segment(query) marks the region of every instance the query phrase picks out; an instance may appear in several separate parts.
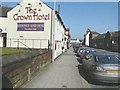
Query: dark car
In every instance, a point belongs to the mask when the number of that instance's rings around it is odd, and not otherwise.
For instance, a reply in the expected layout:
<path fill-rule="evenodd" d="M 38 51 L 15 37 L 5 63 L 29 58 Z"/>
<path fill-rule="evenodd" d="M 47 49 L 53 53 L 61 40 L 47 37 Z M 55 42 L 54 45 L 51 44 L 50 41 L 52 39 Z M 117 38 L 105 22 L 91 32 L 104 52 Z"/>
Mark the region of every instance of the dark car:
<path fill-rule="evenodd" d="M 74 51 L 76 54 L 80 46 L 78 45 L 80 44 L 75 43 L 73 46 Z"/>
<path fill-rule="evenodd" d="M 117 56 L 111 54 L 97 53 L 91 53 L 93 54 L 88 54 L 86 57 L 86 59 L 83 59 L 82 64 L 83 62 L 83 69 L 86 71 L 90 78 L 93 78 L 91 79 L 97 81 L 101 82 L 116 83 L 120 83 L 120 60 Z"/>
<path fill-rule="evenodd" d="M 78 53 L 78 57 L 79 55 L 81 60 L 82 59 L 86 58 L 86 57 L 89 53 L 93 53 L 97 51 L 94 50 L 86 47 L 82 48 L 80 48 Z"/>
<path fill-rule="evenodd" d="M 87 49 L 87 47 L 79 47 L 77 51 L 77 56 L 82 56 L 80 55 L 84 52 L 83 51 Z"/>

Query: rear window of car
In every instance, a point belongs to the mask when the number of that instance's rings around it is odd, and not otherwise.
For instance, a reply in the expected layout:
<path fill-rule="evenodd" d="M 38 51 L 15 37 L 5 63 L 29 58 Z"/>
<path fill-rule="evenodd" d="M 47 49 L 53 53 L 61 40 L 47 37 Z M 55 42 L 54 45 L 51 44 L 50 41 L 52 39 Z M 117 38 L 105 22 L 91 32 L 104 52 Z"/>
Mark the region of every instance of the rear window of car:
<path fill-rule="evenodd" d="M 99 63 L 108 64 L 120 64 L 120 59 L 117 57 L 113 55 L 98 55 L 96 56 L 95 57 L 95 61 Z"/>

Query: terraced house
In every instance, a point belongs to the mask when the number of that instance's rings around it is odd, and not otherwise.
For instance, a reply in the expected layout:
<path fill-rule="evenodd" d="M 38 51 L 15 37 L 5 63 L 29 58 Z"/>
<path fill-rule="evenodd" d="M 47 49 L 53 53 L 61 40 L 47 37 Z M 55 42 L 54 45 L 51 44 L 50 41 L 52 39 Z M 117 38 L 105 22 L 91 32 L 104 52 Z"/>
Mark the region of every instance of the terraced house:
<path fill-rule="evenodd" d="M 88 31 L 90 32 L 85 35 L 85 40 L 90 42 L 86 42 L 89 43 L 90 48 L 91 47 L 105 49 L 111 51 L 115 51 L 120 52 L 119 47 L 120 32 L 120 31 L 109 32 L 109 31 L 105 33 L 101 34 L 98 33 L 93 31 Z"/>

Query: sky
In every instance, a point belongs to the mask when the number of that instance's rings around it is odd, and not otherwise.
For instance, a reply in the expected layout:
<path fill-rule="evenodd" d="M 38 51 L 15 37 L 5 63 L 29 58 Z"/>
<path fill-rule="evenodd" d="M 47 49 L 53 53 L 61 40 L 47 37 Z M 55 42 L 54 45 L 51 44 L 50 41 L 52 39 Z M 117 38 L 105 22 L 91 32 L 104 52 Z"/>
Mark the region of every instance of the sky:
<path fill-rule="evenodd" d="M 78 39 L 83 39 L 84 37 L 85 31 L 86 33 L 87 28 L 89 28 L 93 31 L 95 31 L 102 34 L 102 33 L 106 33 L 108 31 L 117 31 L 118 29 L 118 2 L 56 2 L 56 11 L 59 3 L 60 5 L 60 15 L 65 26 L 65 27 L 70 29 L 71 38 Z M 16 6 L 18 2 L 2 2 L 2 5 L 14 7 Z M 51 7 L 53 8 L 54 5 L 53 2 L 44 2 L 47 4 Z"/>

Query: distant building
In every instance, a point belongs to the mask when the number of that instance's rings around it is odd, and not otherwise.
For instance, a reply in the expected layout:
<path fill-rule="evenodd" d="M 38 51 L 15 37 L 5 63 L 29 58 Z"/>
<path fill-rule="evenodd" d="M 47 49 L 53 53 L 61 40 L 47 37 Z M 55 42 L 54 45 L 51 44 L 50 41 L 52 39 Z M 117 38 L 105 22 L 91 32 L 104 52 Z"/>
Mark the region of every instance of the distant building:
<path fill-rule="evenodd" d="M 94 31 L 92 31 L 88 28 L 85 35 L 84 36 L 84 42 L 86 46 L 90 46 L 91 42 L 90 43 L 91 39 L 93 39 L 99 35 L 100 34 Z"/>
<path fill-rule="evenodd" d="M 71 41 L 71 44 L 76 43 L 80 43 L 79 39 L 71 39 L 70 43 Z"/>
<path fill-rule="evenodd" d="M 65 40 L 64 45 L 65 49 L 69 49 L 71 40 L 70 31 L 69 27 L 68 29 L 65 29 L 64 32 L 64 42 Z"/>
<path fill-rule="evenodd" d="M 91 39 L 97 38 L 96 37 L 100 34 L 98 32 L 92 31 L 91 32 Z"/>
<path fill-rule="evenodd" d="M 96 37 L 92 39 L 91 40 L 91 47 L 100 48 L 112 51 L 119 51 L 120 53 L 119 46 L 120 32 L 120 31 L 111 32 L 107 31 L 109 32 L 102 34 L 100 34 Z"/>
<path fill-rule="evenodd" d="M 94 47 L 97 48 L 95 47 L 100 48 L 104 48 L 106 46 L 104 45 L 105 39 L 105 34 L 99 34 L 98 36 L 92 39 L 91 40 L 90 46 L 93 47 Z"/>
<path fill-rule="evenodd" d="M 111 46 L 112 44 L 111 48 L 112 46 L 112 51 L 116 51 L 120 52 L 120 41 L 119 43 L 120 37 L 120 31 L 116 31 L 114 32 L 110 32 L 111 38 L 110 36 L 111 40 Z"/>

